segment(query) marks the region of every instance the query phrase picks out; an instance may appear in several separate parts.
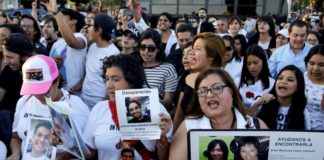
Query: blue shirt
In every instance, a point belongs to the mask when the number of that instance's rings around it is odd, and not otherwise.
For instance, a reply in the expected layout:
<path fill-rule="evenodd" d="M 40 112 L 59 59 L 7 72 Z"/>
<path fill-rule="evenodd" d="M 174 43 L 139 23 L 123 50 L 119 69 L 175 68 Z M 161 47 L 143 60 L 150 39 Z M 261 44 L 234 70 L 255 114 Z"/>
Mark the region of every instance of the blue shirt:
<path fill-rule="evenodd" d="M 304 60 L 307 55 L 308 55 L 309 51 L 313 46 L 309 44 L 306 43 L 300 52 L 296 54 L 294 53 L 292 47 L 291 49 L 290 43 L 289 43 L 280 47 L 273 53 L 268 61 L 269 69 L 272 76 L 273 77 L 277 76 L 277 75 L 282 68 L 288 65 L 294 65 L 299 68 L 302 72 L 306 72 L 306 68 Z"/>

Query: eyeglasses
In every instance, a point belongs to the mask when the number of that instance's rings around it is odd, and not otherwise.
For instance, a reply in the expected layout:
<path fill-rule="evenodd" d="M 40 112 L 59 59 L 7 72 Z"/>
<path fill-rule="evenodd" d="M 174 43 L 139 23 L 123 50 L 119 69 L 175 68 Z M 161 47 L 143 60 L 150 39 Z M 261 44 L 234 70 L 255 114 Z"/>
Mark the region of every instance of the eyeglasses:
<path fill-rule="evenodd" d="M 224 87 L 227 87 L 227 85 L 223 85 L 219 83 L 215 83 L 215 85 L 214 83 L 210 89 L 206 88 L 208 87 L 203 87 L 199 88 L 196 92 L 199 97 L 203 97 L 207 96 L 207 95 L 209 91 L 214 95 L 219 94 L 223 92 Z"/>
<path fill-rule="evenodd" d="M 226 49 L 226 51 L 232 51 L 232 47 L 231 46 L 227 46 Z"/>
<path fill-rule="evenodd" d="M 257 24 L 260 25 L 266 25 L 268 23 L 264 21 L 258 21 Z"/>
<path fill-rule="evenodd" d="M 158 48 L 155 46 L 149 46 L 141 45 L 140 48 L 141 51 L 146 51 L 147 48 L 149 52 L 153 52 Z"/>
<path fill-rule="evenodd" d="M 32 25 L 19 25 L 24 29 L 33 29 L 34 26 Z"/>

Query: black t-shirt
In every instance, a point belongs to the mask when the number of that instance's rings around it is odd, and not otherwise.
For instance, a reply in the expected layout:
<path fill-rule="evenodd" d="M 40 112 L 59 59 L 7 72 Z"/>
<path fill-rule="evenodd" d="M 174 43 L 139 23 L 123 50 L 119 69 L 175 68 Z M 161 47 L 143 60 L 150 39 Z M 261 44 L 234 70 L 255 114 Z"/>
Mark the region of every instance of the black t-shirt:
<path fill-rule="evenodd" d="M 140 123 L 151 122 L 151 117 L 146 115 L 144 115 L 144 118 L 140 120 L 137 120 L 133 119 L 129 120 L 128 124 L 129 123 Z"/>
<path fill-rule="evenodd" d="M 23 82 L 22 77 L 20 73 L 20 71 L 14 71 L 7 65 L 3 70 L 0 76 L 0 87 L 6 91 L 5 95 L 4 95 L 3 99 L 0 103 L 0 110 L 5 109 L 13 111 L 15 111 L 16 105 L 17 102 L 20 97 L 20 90 Z"/>

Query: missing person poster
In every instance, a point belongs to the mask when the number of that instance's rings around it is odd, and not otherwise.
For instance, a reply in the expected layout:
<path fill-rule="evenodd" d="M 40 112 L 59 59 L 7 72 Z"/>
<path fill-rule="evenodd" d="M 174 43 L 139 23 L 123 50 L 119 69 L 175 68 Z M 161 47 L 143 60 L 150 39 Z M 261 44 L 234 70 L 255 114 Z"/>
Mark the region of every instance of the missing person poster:
<path fill-rule="evenodd" d="M 66 151 L 73 155 L 79 159 L 85 159 L 84 154 L 85 153 L 90 153 L 83 141 L 81 135 L 76 128 L 74 122 L 73 122 L 71 117 L 72 111 L 68 103 L 64 102 L 66 101 L 54 102 L 48 98 L 46 98 L 46 101 L 49 107 L 52 117 L 53 125 L 53 129 L 55 133 L 60 139 L 62 142 L 62 144 L 57 146 L 59 152 L 60 151 Z"/>
<path fill-rule="evenodd" d="M 116 91 L 116 103 L 117 109 L 118 119 L 123 140 L 146 140 L 159 139 L 160 137 L 161 131 L 159 127 L 160 120 L 159 116 L 160 110 L 160 106 L 158 94 L 158 89 L 133 89 L 131 90 L 122 90 Z"/>
<path fill-rule="evenodd" d="M 188 148 L 189 150 L 188 155 L 190 159 L 201 160 L 217 159 L 240 160 L 289 160 L 293 159 L 304 160 L 324 160 L 324 144 L 322 138 L 324 136 L 324 132 L 310 131 L 288 131 L 250 130 L 190 130 L 188 133 Z"/>
<path fill-rule="evenodd" d="M 50 120 L 32 118 L 30 121 L 28 128 L 28 132 L 23 155 L 23 160 L 39 159 L 46 160 L 54 160 L 56 155 L 56 147 L 50 144 L 50 131 L 53 127 L 53 126 Z"/>

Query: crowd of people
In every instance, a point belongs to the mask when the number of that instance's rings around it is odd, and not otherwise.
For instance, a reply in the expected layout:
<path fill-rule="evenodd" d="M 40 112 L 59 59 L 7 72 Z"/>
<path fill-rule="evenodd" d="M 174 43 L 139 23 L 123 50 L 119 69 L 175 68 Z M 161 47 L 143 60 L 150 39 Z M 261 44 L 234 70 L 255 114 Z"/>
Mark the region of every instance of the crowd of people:
<path fill-rule="evenodd" d="M 18 160 L 25 156 L 23 150 L 26 143 L 27 130 L 30 119 L 36 117 L 51 120 L 51 114 L 45 99 L 50 97 L 53 102 L 67 102 L 73 113 L 71 117 L 77 130 L 83 133 L 83 139 L 90 152 L 85 154 L 85 158 L 102 160 L 137 159 L 188 159 L 187 132 L 192 129 L 262 129 L 285 130 L 324 130 L 324 45 L 320 43 L 323 36 L 319 29 L 324 29 L 297 19 L 279 27 L 272 16 L 260 16 L 255 19 L 248 15 L 244 21 L 238 16 L 211 17 L 205 8 L 199 8 L 197 22 L 192 24 L 186 16 L 177 18 L 166 12 L 160 14 L 155 24 L 142 10 L 139 2 L 131 0 L 129 6 L 120 9 L 112 15 L 95 10 L 88 11 L 85 16 L 75 9 L 58 8 L 56 0 L 40 1 L 49 14 L 41 18 L 37 15 L 35 1 L 31 15 L 22 15 L 18 22 L 13 23 L 2 10 L 0 17 L 0 122 L 0 159 L 7 154 L 7 160 Z M 122 89 L 158 88 L 160 121 L 161 136 L 159 140 L 121 140 L 122 136 L 117 115 L 115 91 Z M 210 142 L 203 155 L 209 159 L 227 159 L 229 151 L 223 140 L 215 140 Z M 256 147 L 260 142 L 252 138 L 237 141 L 241 160 L 248 156 L 258 159 Z M 142 107 L 136 100 L 128 101 L 127 109 L 132 118 L 130 122 L 148 123 L 152 120 L 143 114 Z M 57 159 L 74 159 L 73 155 L 60 150 L 57 154 Z M 56 144 L 64 143 L 51 133 L 51 143 Z"/>

